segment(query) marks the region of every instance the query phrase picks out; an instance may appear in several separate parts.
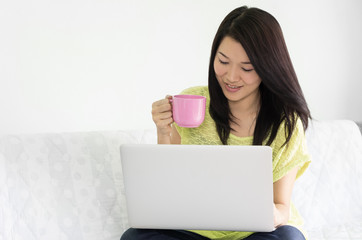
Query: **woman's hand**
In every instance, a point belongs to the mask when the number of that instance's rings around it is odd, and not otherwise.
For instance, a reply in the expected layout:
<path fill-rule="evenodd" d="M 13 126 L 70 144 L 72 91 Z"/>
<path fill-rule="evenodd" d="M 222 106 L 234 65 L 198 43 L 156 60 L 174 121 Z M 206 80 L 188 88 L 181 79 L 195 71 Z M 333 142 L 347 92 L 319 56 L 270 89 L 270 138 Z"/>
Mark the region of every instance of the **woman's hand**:
<path fill-rule="evenodd" d="M 157 128 L 158 142 L 159 143 L 170 144 L 171 142 L 171 135 L 172 129 L 171 124 L 173 123 L 172 112 L 172 105 L 170 101 L 173 97 L 168 95 L 164 99 L 157 101 L 152 104 L 152 117 L 155 124 Z"/>
<path fill-rule="evenodd" d="M 289 216 L 289 211 L 288 207 L 284 206 L 281 204 L 273 204 L 274 208 L 274 227 L 276 228 L 283 225 L 287 224 Z"/>

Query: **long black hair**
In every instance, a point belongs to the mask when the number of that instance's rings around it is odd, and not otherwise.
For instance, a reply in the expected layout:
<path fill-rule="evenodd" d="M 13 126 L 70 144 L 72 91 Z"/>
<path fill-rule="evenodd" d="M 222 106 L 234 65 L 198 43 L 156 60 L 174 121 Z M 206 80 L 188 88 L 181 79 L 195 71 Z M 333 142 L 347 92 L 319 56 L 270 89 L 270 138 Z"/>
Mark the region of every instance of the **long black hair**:
<path fill-rule="evenodd" d="M 215 36 L 212 47 L 209 68 L 210 114 L 216 124 L 218 134 L 222 143 L 226 146 L 231 130 L 230 123 L 233 119 L 228 102 L 216 78 L 214 67 L 214 61 L 216 53 L 221 42 L 226 36 L 232 37 L 242 45 L 245 50 L 254 69 L 262 80 L 259 88 L 261 101 L 260 108 L 257 118 L 254 132 L 253 145 L 262 145 L 263 141 L 267 140 L 266 145 L 270 145 L 275 138 L 280 125 L 284 120 L 286 132 L 286 140 L 285 145 L 289 141 L 296 124 L 298 116 L 301 120 L 306 131 L 308 125 L 308 121 L 311 116 L 305 99 L 292 64 L 285 42 L 281 28 L 276 19 L 270 14 L 258 8 L 249 8 L 244 6 L 235 9 L 227 15 L 220 25 Z"/>

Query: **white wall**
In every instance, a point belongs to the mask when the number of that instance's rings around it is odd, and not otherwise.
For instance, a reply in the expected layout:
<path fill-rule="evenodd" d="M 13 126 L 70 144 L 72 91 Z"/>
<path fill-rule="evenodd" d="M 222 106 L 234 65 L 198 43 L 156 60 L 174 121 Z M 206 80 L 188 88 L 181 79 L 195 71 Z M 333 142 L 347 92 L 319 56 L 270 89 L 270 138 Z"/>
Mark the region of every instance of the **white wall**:
<path fill-rule="evenodd" d="M 292 59 L 301 84 L 314 117 L 318 119 L 343 119 L 362 120 L 362 57 L 362 1 L 357 0 L 335 1 L 319 0 L 293 1 L 285 0 L 271 1 L 267 0 L 229 1 L 211 0 L 185 0 L 181 1 L 163 0 L 142 1 L 124 0 L 0 0 L 0 133 L 74 131 L 150 128 L 154 127 L 150 114 L 152 102 L 169 94 L 175 94 L 188 86 L 207 85 L 207 72 L 211 44 L 218 25 L 227 13 L 241 5 L 255 6 L 267 10 L 275 16 L 282 26 Z"/>

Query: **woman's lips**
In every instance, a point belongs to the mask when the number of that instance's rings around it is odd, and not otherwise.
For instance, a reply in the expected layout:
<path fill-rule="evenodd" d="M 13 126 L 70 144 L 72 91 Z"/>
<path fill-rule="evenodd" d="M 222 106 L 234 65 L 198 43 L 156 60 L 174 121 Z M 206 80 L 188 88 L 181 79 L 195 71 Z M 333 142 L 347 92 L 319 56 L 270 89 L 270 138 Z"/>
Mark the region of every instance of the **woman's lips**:
<path fill-rule="evenodd" d="M 225 82 L 225 85 L 226 89 L 230 92 L 235 92 L 239 91 L 242 87 L 243 86 L 238 86 L 227 84 Z"/>

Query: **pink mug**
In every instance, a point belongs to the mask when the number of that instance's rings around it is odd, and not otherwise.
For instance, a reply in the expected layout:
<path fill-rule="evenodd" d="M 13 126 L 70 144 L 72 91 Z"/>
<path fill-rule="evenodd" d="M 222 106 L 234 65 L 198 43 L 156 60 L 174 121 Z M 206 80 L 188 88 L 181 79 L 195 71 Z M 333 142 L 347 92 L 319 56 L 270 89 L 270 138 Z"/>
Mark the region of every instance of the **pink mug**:
<path fill-rule="evenodd" d="M 197 95 L 175 95 L 172 99 L 172 103 L 173 119 L 180 127 L 195 128 L 201 125 L 202 122 L 204 121 L 206 104 L 206 97 Z"/>

